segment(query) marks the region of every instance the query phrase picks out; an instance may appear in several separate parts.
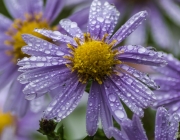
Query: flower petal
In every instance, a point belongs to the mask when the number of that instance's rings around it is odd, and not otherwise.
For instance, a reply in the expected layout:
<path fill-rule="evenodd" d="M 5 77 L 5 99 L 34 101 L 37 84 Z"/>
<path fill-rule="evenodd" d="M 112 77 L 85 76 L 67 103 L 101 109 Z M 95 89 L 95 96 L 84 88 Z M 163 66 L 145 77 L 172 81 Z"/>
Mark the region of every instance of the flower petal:
<path fill-rule="evenodd" d="M 30 71 L 25 72 L 18 76 L 20 77 L 16 78 L 18 79 L 20 83 L 25 84 L 39 79 L 40 78 L 44 77 L 49 74 L 50 75 L 55 75 L 59 73 L 60 70 L 62 74 L 63 73 L 66 73 L 71 71 L 64 65 L 60 65 L 62 66 L 53 66 L 44 68 L 44 67 L 36 69 L 34 69 Z"/>
<path fill-rule="evenodd" d="M 40 55 L 38 54 L 49 56 L 49 55 L 54 56 L 60 57 L 64 55 L 65 51 L 66 53 L 67 51 L 65 47 L 60 47 L 53 44 L 49 42 L 39 38 L 32 35 L 27 34 L 23 34 L 22 36 L 24 40 L 28 45 L 28 46 L 23 47 L 22 50 L 24 52 L 31 55 Z"/>
<path fill-rule="evenodd" d="M 177 114 L 173 114 L 172 118 L 170 120 L 170 124 L 168 132 L 168 140 L 177 140 L 177 135 L 179 128 L 180 116 Z"/>
<path fill-rule="evenodd" d="M 42 29 L 35 29 L 34 31 L 39 33 L 54 40 L 54 41 L 58 41 L 62 42 L 69 43 L 75 46 L 77 45 L 73 39 L 73 38 L 70 37 L 66 35 L 62 34 L 58 31 L 54 31 Z"/>
<path fill-rule="evenodd" d="M 157 2 L 159 2 L 161 7 L 163 8 L 166 13 L 167 14 L 168 14 L 170 18 L 176 22 L 176 23 L 180 25 L 180 19 L 179 12 L 180 14 L 180 9 L 178 5 L 173 2 L 175 1 L 167 0 L 160 0 Z"/>
<path fill-rule="evenodd" d="M 170 35 L 170 31 L 169 31 L 165 22 L 162 18 L 160 14 L 159 15 L 160 11 L 157 11 L 159 10 L 154 8 L 154 6 L 151 11 L 151 17 L 149 21 L 151 29 L 152 35 L 153 40 L 157 43 L 157 45 L 162 47 L 166 49 L 171 49 L 170 47 L 173 41 L 171 40 L 169 39 L 171 39 Z M 157 24 L 154 24 L 155 23 Z"/>
<path fill-rule="evenodd" d="M 158 88 L 158 85 L 148 76 L 146 76 L 148 75 L 144 73 L 139 71 L 134 68 L 124 64 L 122 64 L 118 66 L 127 72 L 132 75 L 140 81 L 144 83 L 150 87 L 156 89 Z"/>
<path fill-rule="evenodd" d="M 76 76 L 75 80 L 69 82 L 71 83 L 67 84 L 67 87 L 64 87 L 64 90 L 60 91 L 60 94 L 56 96 L 49 106 L 46 110 L 44 114 L 44 118 L 48 119 L 52 119 L 56 118 L 59 122 L 60 121 L 71 113 L 75 108 L 78 104 L 84 92 L 85 87 L 86 85 L 79 83 L 77 78 Z"/>
<path fill-rule="evenodd" d="M 24 97 L 28 100 L 31 100 L 41 96 L 46 93 L 53 90 L 54 89 L 60 86 L 61 86 L 66 83 L 66 79 L 67 81 L 71 76 L 72 78 L 73 74 L 69 72 L 65 73 L 63 72 L 65 71 L 59 71 L 59 73 L 56 73 L 51 75 L 47 75 L 44 77 L 36 79 L 38 80 L 33 81 L 26 85 L 24 89 L 23 88 L 23 92 L 27 95 Z"/>
<path fill-rule="evenodd" d="M 76 22 L 72 22 L 71 20 L 67 19 L 62 19 L 60 22 L 61 27 L 65 30 L 73 37 L 75 37 L 79 38 L 83 40 L 84 38 L 84 36 L 81 30 L 78 26 Z"/>
<path fill-rule="evenodd" d="M 156 115 L 156 121 L 155 134 L 155 138 L 156 140 L 163 139 L 167 139 L 169 122 L 168 121 L 168 117 L 169 117 L 167 112 L 165 108 L 161 107 L 159 108 L 158 109 Z"/>
<path fill-rule="evenodd" d="M 18 82 L 16 81 L 17 73 L 15 78 L 14 76 L 14 81 L 12 83 L 9 88 L 8 94 L 4 107 L 4 111 L 7 112 L 11 111 L 14 114 L 20 117 L 23 117 L 26 113 L 29 106 L 29 102 L 24 98 L 24 94 L 23 94 L 22 90 L 24 87 L 24 85 L 22 85 Z M 17 105 L 14 105 L 15 104 Z"/>
<path fill-rule="evenodd" d="M 15 18 L 24 18 L 24 14 L 29 12 L 27 11 L 29 10 L 28 7 L 29 2 L 22 0 L 4 0 L 5 5 L 11 15 Z"/>
<path fill-rule="evenodd" d="M 113 125 L 112 115 L 111 114 L 109 109 L 106 103 L 107 99 L 105 95 L 104 97 L 105 91 L 104 87 L 100 87 L 100 95 L 99 93 L 100 97 L 100 114 L 102 125 L 105 135 L 109 138 L 111 137 L 110 130 L 109 132 L 109 127 L 112 127 Z"/>
<path fill-rule="evenodd" d="M 146 11 L 142 11 L 136 14 L 132 17 L 118 30 L 111 38 L 109 42 L 109 43 L 113 41 L 113 40 L 117 40 L 116 44 L 115 45 L 119 44 L 122 41 L 128 36 L 141 24 L 144 19 L 145 21 L 145 19 L 148 14 Z"/>
<path fill-rule="evenodd" d="M 50 0 L 47 0 L 46 5 L 44 11 L 43 17 L 49 21 L 50 23 L 54 21 L 53 20 L 57 17 L 59 13 L 62 9 L 64 6 L 64 2 L 66 1 L 62 0 L 52 0 L 54 1 Z"/>
<path fill-rule="evenodd" d="M 1 32 L 3 32 L 7 31 L 10 27 L 12 23 L 12 21 L 6 17 L 4 15 L 0 14 L 0 22 L 1 20 L 0 24 L 0 28 Z M 4 34 L 4 36 L 5 36 L 5 35 Z"/>
<path fill-rule="evenodd" d="M 98 121 L 100 106 L 100 102 L 99 95 L 100 93 L 98 85 L 96 82 L 92 82 L 91 89 L 89 94 L 87 106 L 86 117 L 86 128 L 88 135 L 93 136 L 96 132 L 98 128 Z"/>
<path fill-rule="evenodd" d="M 160 66 L 165 66 L 167 64 L 165 60 L 163 58 L 163 53 L 161 52 L 156 52 L 150 48 L 145 48 L 139 45 L 135 46 L 134 45 L 130 45 L 126 46 L 123 46 L 117 49 L 122 52 L 124 53 L 119 54 L 118 59 L 125 62 L 130 62 L 134 63 L 147 65 Z"/>
<path fill-rule="evenodd" d="M 117 140 L 127 140 L 129 139 L 125 136 L 127 135 L 125 135 L 120 131 L 117 129 L 113 127 L 110 127 L 109 130 L 112 136 L 113 137 Z"/>
<path fill-rule="evenodd" d="M 123 121 L 127 119 L 127 116 L 123 106 L 120 101 L 119 97 L 117 95 L 113 90 L 111 84 L 109 84 L 109 81 L 106 81 L 104 86 L 107 98 L 107 103 L 109 108 L 111 112 L 111 113 L 115 119 L 119 124 Z"/>
<path fill-rule="evenodd" d="M 117 23 L 118 18 L 120 14 L 119 13 L 116 9 L 114 5 L 112 5 L 107 2 L 105 2 L 103 6 L 101 6 L 101 2 L 97 0 L 94 0 L 92 3 L 90 10 L 89 18 L 88 31 L 91 35 L 92 37 L 102 39 L 106 32 L 110 37 L 112 33 L 114 29 L 114 28 Z"/>

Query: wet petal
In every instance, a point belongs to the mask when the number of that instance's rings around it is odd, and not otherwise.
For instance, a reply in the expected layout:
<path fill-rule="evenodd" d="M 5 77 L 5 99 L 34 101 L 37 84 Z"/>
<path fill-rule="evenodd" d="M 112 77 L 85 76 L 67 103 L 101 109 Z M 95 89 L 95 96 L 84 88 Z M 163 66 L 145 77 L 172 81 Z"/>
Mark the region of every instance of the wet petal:
<path fill-rule="evenodd" d="M 81 30 L 78 26 L 76 22 L 72 22 L 72 21 L 68 19 L 64 19 L 60 21 L 60 24 L 63 29 L 64 27 L 64 31 L 65 29 L 72 37 L 76 37 L 82 39 L 83 41 L 84 37 L 83 34 Z"/>
<path fill-rule="evenodd" d="M 119 48 L 118 49 L 118 50 L 124 52 L 120 54 L 119 54 L 118 58 L 122 61 L 126 62 L 130 62 L 134 63 L 147 65 L 160 66 L 165 66 L 167 64 L 163 57 L 163 53 L 161 52 L 156 52 L 153 50 L 146 48 L 143 47 L 139 45 L 129 45 L 127 46 L 123 46 Z"/>
<path fill-rule="evenodd" d="M 54 41 L 58 41 L 66 43 L 69 43 L 75 46 L 76 46 L 76 44 L 74 40 L 72 40 L 74 39 L 70 37 L 61 33 L 58 31 L 54 31 L 42 29 L 35 29 L 34 31 L 39 33 L 45 36 L 54 40 Z"/>
<path fill-rule="evenodd" d="M 61 91 L 60 92 L 54 99 L 50 104 L 46 110 L 44 114 L 44 118 L 49 119 L 54 119 L 54 118 L 60 121 L 67 116 L 75 109 L 79 102 L 84 92 L 85 87 L 86 85 L 79 83 L 77 77 L 76 78 L 68 83 L 66 87 Z"/>
<path fill-rule="evenodd" d="M 115 93 L 114 92 L 112 88 L 111 84 L 108 83 L 108 81 L 106 81 L 104 86 L 106 93 L 108 103 L 107 103 L 111 112 L 111 113 L 115 119 L 119 124 L 123 121 L 127 119 L 127 116 L 123 106 L 121 103 L 119 98 L 117 94 Z"/>
<path fill-rule="evenodd" d="M 100 91 L 98 90 L 100 90 L 97 83 L 95 82 L 93 82 L 91 86 L 91 89 L 89 94 L 87 106 L 86 117 L 86 127 L 88 135 L 93 136 L 96 132 L 98 128 L 98 120 L 100 108 L 100 101 L 99 97 Z"/>
<path fill-rule="evenodd" d="M 112 42 L 113 40 L 117 40 L 117 43 L 115 45 L 120 43 L 122 41 L 128 36 L 141 24 L 144 19 L 145 21 L 145 19 L 148 14 L 146 11 L 142 11 L 136 14 L 132 17 L 118 30 L 111 38 L 109 42 Z"/>
<path fill-rule="evenodd" d="M 102 125 L 105 135 L 109 138 L 111 137 L 110 130 L 109 132 L 109 127 L 113 126 L 113 123 L 112 116 L 106 102 L 107 100 L 106 96 L 104 96 L 105 92 L 105 91 L 104 87 L 99 88 L 101 89 L 99 96 L 100 94 L 100 114 Z"/>
<path fill-rule="evenodd" d="M 23 46 L 22 51 L 30 55 L 37 55 L 37 51 L 38 52 L 38 56 L 40 52 L 41 55 L 51 56 L 49 55 L 53 56 L 62 57 L 67 51 L 65 47 L 60 47 L 51 43 L 47 41 L 36 37 L 28 34 L 26 34 L 22 35 L 22 36 L 24 40 L 24 41 L 29 45 L 24 47 Z"/>
<path fill-rule="evenodd" d="M 117 129 L 113 127 L 110 127 L 109 129 L 112 136 L 113 137 L 117 140 L 127 140 L 129 139 L 125 136 L 127 135 L 125 135 L 120 131 Z"/>

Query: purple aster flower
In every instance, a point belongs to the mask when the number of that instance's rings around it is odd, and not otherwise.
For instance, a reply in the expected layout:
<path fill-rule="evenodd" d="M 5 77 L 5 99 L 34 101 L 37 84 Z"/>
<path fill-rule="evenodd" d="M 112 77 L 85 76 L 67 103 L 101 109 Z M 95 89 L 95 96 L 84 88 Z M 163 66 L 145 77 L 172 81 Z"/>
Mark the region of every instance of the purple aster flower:
<path fill-rule="evenodd" d="M 176 113 L 180 113 L 180 86 L 179 88 L 180 80 L 180 62 L 171 54 L 165 54 L 164 58 L 165 58 L 168 64 L 163 68 L 155 68 L 155 69 L 157 73 L 152 75 L 152 77 L 160 87 L 161 88 L 155 91 L 155 92 L 157 99 L 157 100 L 154 105 L 157 108 L 161 106 L 164 106 L 170 110 L 167 110 L 171 113 L 178 112 Z"/>
<path fill-rule="evenodd" d="M 65 19 L 60 21 L 60 25 L 66 30 L 69 35 L 65 35 L 57 31 L 53 31 L 41 29 L 34 30 L 52 39 L 57 42 L 62 42 L 68 45 L 61 46 L 61 47 L 34 36 L 24 33 L 23 38 L 28 45 L 22 48 L 22 51 L 32 56 L 29 58 L 26 57 L 19 61 L 17 65 L 23 66 L 18 69 L 23 72 L 18 79 L 22 84 L 27 84 L 23 91 L 27 99 L 31 100 L 41 96 L 45 93 L 58 88 L 57 95 L 49 106 L 45 111 L 44 118 L 49 119 L 55 118 L 60 121 L 72 112 L 79 102 L 85 89 L 87 84 L 91 84 L 87 107 L 87 131 L 89 135 L 94 135 L 98 127 L 97 125 L 99 116 L 100 116 L 103 128 L 108 138 L 110 136 L 108 127 L 113 126 L 112 117 L 119 123 L 127 119 L 126 113 L 121 103 L 120 99 L 135 113 L 139 116 L 143 117 L 143 109 L 153 104 L 155 97 L 152 91 L 147 87 L 157 88 L 156 84 L 145 74 L 129 66 L 125 62 L 157 66 L 165 65 L 166 63 L 162 57 L 162 53 L 155 52 L 149 48 L 145 48 L 139 45 L 132 45 L 117 47 L 117 45 L 134 31 L 138 26 L 147 16 L 147 11 L 142 11 L 136 14 L 123 25 L 116 33 L 112 35 L 115 26 L 119 17 L 119 13 L 114 6 L 106 2 L 102 5 L 100 1 L 94 0 L 90 8 L 89 20 L 87 33 L 82 33 L 82 32 L 75 22 Z"/>
<path fill-rule="evenodd" d="M 21 36 L 21 34 L 25 33 L 29 33 L 37 36 L 46 40 L 52 41 L 46 37 L 35 32 L 34 31 L 35 28 L 43 28 L 52 29 L 51 24 L 57 16 L 63 7 L 64 3 L 64 0 L 47 0 L 45 7 L 43 7 L 43 0 L 3 0 L 9 12 L 12 16 L 14 18 L 13 21 L 0 14 L 0 37 L 1 47 L 0 52 L 1 56 L 0 65 L 1 72 L 0 81 L 0 89 L 7 85 L 9 86 L 9 91 L 7 92 L 9 95 L 5 107 L 4 111 L 11 111 L 15 114 L 18 114 L 19 116 L 23 116 L 27 110 L 29 106 L 29 102 L 24 99 L 24 95 L 21 91 L 25 86 L 16 81 L 19 74 L 17 71 L 18 67 L 16 64 L 17 60 L 22 59 L 25 55 L 21 50 L 22 46 L 26 45 Z M 31 102 L 32 105 L 37 105 L 37 102 Z"/>
<path fill-rule="evenodd" d="M 147 32 L 150 32 L 151 38 L 152 38 L 154 43 L 159 47 L 160 47 L 171 50 L 172 52 L 172 47 L 174 46 L 178 46 L 178 39 L 180 38 L 175 39 L 176 37 L 172 31 L 172 24 L 176 25 L 180 25 L 180 15 L 179 17 L 180 9 L 175 0 L 109 0 L 109 1 L 117 6 L 120 11 L 122 16 L 125 17 L 130 14 L 130 15 L 134 15 L 137 11 L 142 10 L 147 10 L 149 14 L 148 21 L 135 31 L 127 40 L 127 44 L 144 44 L 149 43 L 148 36 Z M 167 25 L 169 24 L 164 20 L 167 14 L 170 19 L 172 19 L 171 27 Z M 175 49 L 173 53 L 176 53 Z"/>
<path fill-rule="evenodd" d="M 177 136 L 180 119 L 179 115 L 177 114 L 173 114 L 171 117 L 170 115 L 165 108 L 161 107 L 159 108 L 158 109 L 156 114 L 155 131 L 155 140 L 177 140 Z M 118 129 L 111 127 L 110 130 L 111 135 L 117 140 L 148 140 L 148 139 L 143 128 L 141 121 L 136 115 L 133 115 L 133 117 L 132 121 L 130 120 L 124 121 L 121 126 L 122 131 L 119 131 Z"/>

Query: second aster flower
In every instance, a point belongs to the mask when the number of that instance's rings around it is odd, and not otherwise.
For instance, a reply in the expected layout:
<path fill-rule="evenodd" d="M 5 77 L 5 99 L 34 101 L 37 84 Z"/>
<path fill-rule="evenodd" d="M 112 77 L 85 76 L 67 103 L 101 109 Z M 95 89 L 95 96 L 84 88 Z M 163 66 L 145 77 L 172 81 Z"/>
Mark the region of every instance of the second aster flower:
<path fill-rule="evenodd" d="M 98 0 L 94 0 L 91 6 L 90 11 L 87 33 L 83 34 L 77 24 L 67 19 L 61 20 L 60 24 L 67 32 L 70 36 L 59 33 L 61 32 L 39 29 L 34 30 L 58 42 L 66 43 L 68 47 L 62 46 L 58 46 L 49 42 L 31 35 L 26 34 L 22 37 L 28 45 L 22 49 L 26 53 L 33 56 L 29 58 L 25 58 L 18 62 L 18 65 L 22 66 L 19 70 L 25 72 L 19 76 L 19 81 L 24 84 L 27 84 L 24 90 L 23 90 L 27 99 L 33 99 L 42 95 L 54 89 L 59 89 L 57 95 L 49 106 L 45 111 L 44 116 L 47 119 L 55 118 L 59 121 L 66 117 L 68 115 L 75 109 L 81 98 L 87 85 L 90 84 L 90 89 L 87 108 L 87 131 L 89 135 L 94 135 L 97 129 L 99 114 L 101 119 L 103 128 L 107 137 L 110 137 L 109 127 L 113 125 L 112 116 L 119 123 L 127 119 L 126 113 L 121 103 L 120 99 L 135 113 L 139 116 L 143 116 L 143 109 L 149 106 L 154 102 L 155 98 L 154 93 L 147 87 L 157 88 L 156 84 L 145 74 L 129 66 L 128 63 L 135 63 L 147 65 L 160 66 L 166 63 L 162 58 L 162 54 L 141 46 L 140 45 L 134 46 L 132 45 L 117 47 L 117 45 L 135 30 L 147 16 L 147 12 L 143 11 L 136 14 L 129 20 L 113 35 L 112 34 L 120 13 L 106 1 L 103 6 Z"/>

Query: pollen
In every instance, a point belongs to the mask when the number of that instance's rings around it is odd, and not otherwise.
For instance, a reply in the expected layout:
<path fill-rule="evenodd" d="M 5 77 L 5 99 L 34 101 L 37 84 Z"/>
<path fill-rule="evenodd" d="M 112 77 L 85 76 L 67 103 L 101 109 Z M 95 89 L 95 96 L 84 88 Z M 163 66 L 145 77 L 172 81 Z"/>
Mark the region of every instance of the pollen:
<path fill-rule="evenodd" d="M 14 122 L 14 120 L 13 116 L 9 113 L 4 113 L 0 111 L 0 134 L 3 132 L 4 128 L 9 127 L 7 126 L 12 126 Z"/>
<path fill-rule="evenodd" d="M 53 30 L 49 25 L 47 21 L 42 18 L 42 14 L 40 13 L 32 15 L 28 14 L 25 14 L 25 18 L 24 20 L 20 19 L 15 19 L 13 23 L 6 33 L 10 38 L 11 39 L 4 41 L 5 45 L 9 46 L 13 46 L 13 49 L 6 51 L 6 54 L 10 56 L 12 56 L 12 60 L 15 64 L 19 58 L 20 59 L 21 59 L 26 56 L 27 58 L 27 55 L 22 52 L 21 49 L 22 47 L 26 45 L 26 44 L 22 38 L 22 34 L 27 33 L 27 34 L 31 34 L 38 37 L 48 41 L 52 41 L 50 39 L 38 33 L 34 32 L 34 29 L 37 28 L 42 28 L 51 29 Z"/>
<path fill-rule="evenodd" d="M 86 83 L 90 80 L 95 80 L 100 84 L 102 84 L 104 79 L 108 76 L 112 74 L 114 69 L 115 65 L 121 63 L 120 61 L 116 59 L 116 56 L 118 52 L 116 50 L 112 50 L 112 48 L 113 44 L 117 41 L 110 42 L 112 43 L 108 44 L 105 42 L 107 35 L 108 34 L 105 34 L 102 40 L 93 40 L 90 36 L 90 34 L 86 33 L 88 34 L 84 34 L 84 42 L 80 42 L 82 41 L 78 38 L 76 38 L 74 39 L 78 45 L 78 47 L 77 48 L 69 44 L 68 43 L 68 48 L 70 48 L 72 56 L 66 56 L 64 57 L 72 62 L 72 64 L 71 65 L 67 65 L 72 71 L 76 71 L 78 74 L 80 82 L 85 83 Z"/>

